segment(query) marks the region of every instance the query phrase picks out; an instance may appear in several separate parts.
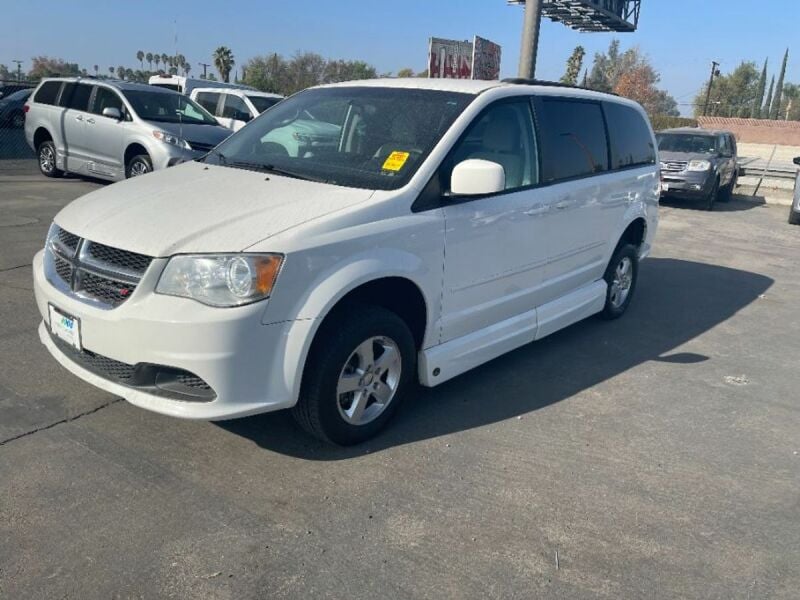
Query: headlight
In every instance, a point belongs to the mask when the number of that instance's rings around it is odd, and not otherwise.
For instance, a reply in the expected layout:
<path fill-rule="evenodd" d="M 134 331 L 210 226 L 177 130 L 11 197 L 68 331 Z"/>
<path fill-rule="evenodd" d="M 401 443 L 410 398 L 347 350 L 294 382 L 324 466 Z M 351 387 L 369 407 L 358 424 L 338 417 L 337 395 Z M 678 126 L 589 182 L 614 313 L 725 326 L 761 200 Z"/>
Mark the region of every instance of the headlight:
<path fill-rule="evenodd" d="M 231 307 L 252 303 L 269 297 L 283 261 L 283 256 L 276 254 L 230 254 L 228 255 L 181 255 L 172 257 L 165 268 L 156 287 L 156 293 L 190 298 L 207 305 L 219 307 Z"/>
<path fill-rule="evenodd" d="M 693 171 L 697 172 L 708 171 L 711 167 L 710 161 L 706 160 L 691 160 L 688 165 L 688 171 Z"/>
<path fill-rule="evenodd" d="M 186 141 L 179 137 L 169 133 L 158 130 L 153 130 L 152 133 L 155 138 L 165 143 L 176 146 L 182 148 L 191 150 L 191 146 Z"/>

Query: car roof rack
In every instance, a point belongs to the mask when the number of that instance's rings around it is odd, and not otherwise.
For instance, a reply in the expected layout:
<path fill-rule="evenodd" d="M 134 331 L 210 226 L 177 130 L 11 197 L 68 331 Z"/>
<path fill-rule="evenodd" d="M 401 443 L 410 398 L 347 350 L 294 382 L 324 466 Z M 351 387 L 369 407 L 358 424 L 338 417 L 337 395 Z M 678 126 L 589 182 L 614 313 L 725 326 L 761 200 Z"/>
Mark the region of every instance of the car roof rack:
<path fill-rule="evenodd" d="M 589 91 L 597 91 L 590 88 L 559 82 L 526 78 L 517 77 L 515 78 L 506 78 L 501 80 L 501 83 L 524 85 L 532 85 L 573 89 Z M 617 96 L 619 95 L 612 92 L 599 92 Z"/>

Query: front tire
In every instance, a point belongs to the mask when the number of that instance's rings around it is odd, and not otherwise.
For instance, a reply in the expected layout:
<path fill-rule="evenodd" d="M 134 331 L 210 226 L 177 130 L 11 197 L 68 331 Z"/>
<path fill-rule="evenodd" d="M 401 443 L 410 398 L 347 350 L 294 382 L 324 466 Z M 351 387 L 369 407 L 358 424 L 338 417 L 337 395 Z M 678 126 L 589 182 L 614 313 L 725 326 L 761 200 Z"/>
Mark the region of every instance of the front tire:
<path fill-rule="evenodd" d="M 732 176 L 731 182 L 727 185 L 719 196 L 719 201 L 724 202 L 730 202 L 733 196 L 737 183 L 738 177 L 738 173 L 735 172 Z"/>
<path fill-rule="evenodd" d="M 605 272 L 604 279 L 607 284 L 606 302 L 603 310 L 600 314 L 601 318 L 611 320 L 621 317 L 627 309 L 632 299 L 638 278 L 639 261 L 637 248 L 629 243 L 617 248 Z"/>
<path fill-rule="evenodd" d="M 41 173 L 47 177 L 55 178 L 63 176 L 63 171 L 62 171 L 56 167 L 56 149 L 54 144 L 50 139 L 40 144 L 37 151 L 39 166 Z"/>
<path fill-rule="evenodd" d="M 132 157 L 127 163 L 125 172 L 126 178 L 141 176 L 153 171 L 152 161 L 146 153 Z"/>
<path fill-rule="evenodd" d="M 712 188 L 705 201 L 705 209 L 708 211 L 713 211 L 714 205 L 718 198 L 720 194 L 720 183 L 717 178 Z"/>
<path fill-rule="evenodd" d="M 306 362 L 299 400 L 293 411 L 293 416 L 304 430 L 321 440 L 344 446 L 360 443 L 376 435 L 394 415 L 407 391 L 411 387 L 416 371 L 416 349 L 413 336 L 405 322 L 394 313 L 379 306 L 356 304 L 328 318 L 317 334 Z"/>
<path fill-rule="evenodd" d="M 794 206 L 791 206 L 789 214 L 788 223 L 794 225 L 800 225 L 800 211 L 795 210 Z"/>

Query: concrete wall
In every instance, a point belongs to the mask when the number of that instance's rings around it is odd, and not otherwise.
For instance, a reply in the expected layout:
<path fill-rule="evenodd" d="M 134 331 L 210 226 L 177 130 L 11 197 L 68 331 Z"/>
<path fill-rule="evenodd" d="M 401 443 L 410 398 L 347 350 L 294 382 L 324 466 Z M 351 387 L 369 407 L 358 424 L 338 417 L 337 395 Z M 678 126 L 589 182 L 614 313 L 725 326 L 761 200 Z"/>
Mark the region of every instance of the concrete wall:
<path fill-rule="evenodd" d="M 794 146 L 800 146 L 800 121 L 778 121 L 740 118 L 706 117 L 697 117 L 701 127 L 709 129 L 723 129 L 733 132 L 740 143 L 746 143 Z"/>

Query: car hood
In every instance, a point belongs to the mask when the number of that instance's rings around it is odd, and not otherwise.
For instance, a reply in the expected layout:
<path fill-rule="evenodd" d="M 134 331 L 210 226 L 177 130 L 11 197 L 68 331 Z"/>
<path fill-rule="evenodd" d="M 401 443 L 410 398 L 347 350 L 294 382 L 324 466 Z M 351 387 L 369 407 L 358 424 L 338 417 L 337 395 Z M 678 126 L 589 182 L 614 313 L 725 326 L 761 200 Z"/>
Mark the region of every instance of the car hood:
<path fill-rule="evenodd" d="M 152 121 L 146 122 L 154 128 L 170 133 L 190 142 L 198 142 L 204 144 L 210 144 L 215 146 L 229 136 L 233 131 L 219 125 L 210 125 L 179 123 L 171 123 Z"/>
<path fill-rule="evenodd" d="M 665 151 L 659 151 L 659 158 L 662 162 L 671 161 L 683 161 L 687 162 L 693 160 L 706 160 L 713 161 L 716 157 L 710 154 L 700 153 Z"/>
<path fill-rule="evenodd" d="M 56 215 L 55 222 L 61 227 L 79 236 L 107 245 L 162 258 L 177 253 L 232 252 L 244 250 L 260 241 L 312 220 L 367 200 L 375 193 L 371 190 L 348 188 L 190 161 L 182 165 L 113 184 L 79 198 L 68 205 Z"/>

